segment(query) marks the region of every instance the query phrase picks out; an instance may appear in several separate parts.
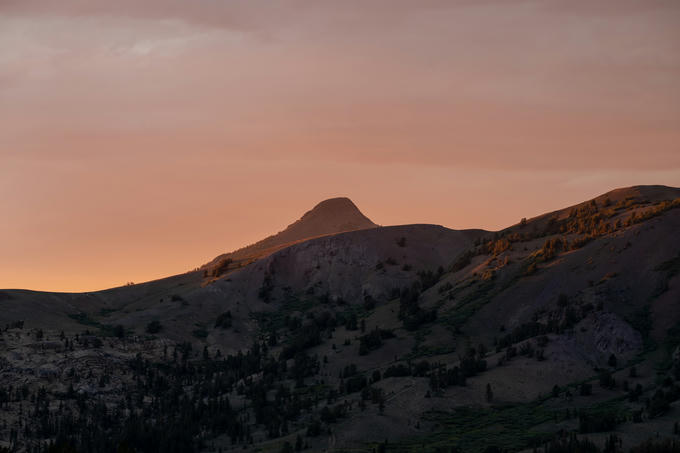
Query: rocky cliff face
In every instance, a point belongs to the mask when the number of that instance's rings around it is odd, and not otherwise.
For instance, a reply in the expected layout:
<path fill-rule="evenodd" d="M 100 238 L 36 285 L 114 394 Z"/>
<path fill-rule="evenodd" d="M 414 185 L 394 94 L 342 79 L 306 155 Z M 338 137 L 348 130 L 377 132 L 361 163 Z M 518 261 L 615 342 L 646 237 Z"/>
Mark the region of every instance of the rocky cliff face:
<path fill-rule="evenodd" d="M 261 271 L 271 282 L 273 292 L 280 295 L 284 288 L 302 294 L 327 295 L 331 300 L 342 299 L 351 303 L 362 301 L 365 294 L 379 300 L 387 300 L 393 297 L 393 291 L 408 286 L 418 278 L 417 273 L 424 271 L 436 271 L 439 267 L 448 268 L 457 256 L 472 246 L 475 238 L 482 234 L 478 231 L 456 231 L 433 225 L 409 225 L 375 229 L 330 236 L 294 245 L 271 255 L 254 266 L 254 271 Z"/>

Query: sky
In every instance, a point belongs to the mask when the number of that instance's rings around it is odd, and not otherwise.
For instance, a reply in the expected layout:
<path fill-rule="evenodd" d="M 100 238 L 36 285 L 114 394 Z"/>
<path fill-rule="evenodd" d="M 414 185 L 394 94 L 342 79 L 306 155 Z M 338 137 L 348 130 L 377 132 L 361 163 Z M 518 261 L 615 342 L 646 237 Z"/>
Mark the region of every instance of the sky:
<path fill-rule="evenodd" d="M 583 201 L 615 188 L 640 184 L 680 185 L 680 2 L 673 0 L 540 0 L 418 0 L 274 0 L 265 2 L 217 0 L 0 0 L 0 288 L 70 291 L 88 291 L 154 279 L 191 270 L 219 255 L 280 231 L 320 201 L 333 196 L 349 196 L 368 217 L 380 224 L 434 223 L 453 228 L 501 229 L 519 220 Z"/>

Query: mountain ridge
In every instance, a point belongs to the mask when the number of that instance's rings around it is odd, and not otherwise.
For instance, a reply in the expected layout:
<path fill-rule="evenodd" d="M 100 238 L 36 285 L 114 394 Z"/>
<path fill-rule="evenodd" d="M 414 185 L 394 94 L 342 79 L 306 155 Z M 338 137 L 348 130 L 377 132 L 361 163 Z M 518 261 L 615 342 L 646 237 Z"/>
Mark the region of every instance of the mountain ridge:
<path fill-rule="evenodd" d="M 606 432 L 617 436 L 625 447 L 639 445 L 653 432 L 670 439 L 680 406 L 680 188 L 638 186 L 611 191 L 573 206 L 546 213 L 499 231 L 457 230 L 425 224 L 380 227 L 301 239 L 210 280 L 197 271 L 161 280 L 93 293 L 68 294 L 5 290 L 0 292 L 0 378 L 25 383 L 30 393 L 4 402 L 0 438 L 7 438 L 14 419 L 38 430 L 40 418 L 25 410 L 34 393 L 77 414 L 85 407 L 98 438 L 127 443 L 125 424 L 138 421 L 121 411 L 120 421 L 98 416 L 97 404 L 148 412 L 176 424 L 176 431 L 221 448 L 249 451 L 282 451 L 284 442 L 309 444 L 309 451 L 353 450 L 367 453 L 380 444 L 389 452 L 488 451 L 527 451 L 559 440 L 565 431 L 602 449 Z M 180 421 L 176 395 L 162 389 L 179 388 L 186 395 L 204 395 L 207 402 L 195 415 L 196 430 Z M 223 430 L 211 431 L 217 416 L 250 437 L 226 436 Z M 31 430 L 18 433 L 19 445 L 31 444 Z M 144 429 L 162 436 L 166 425 L 151 425 Z M 540 429 L 541 438 L 525 435 Z M 134 393 L 131 404 L 121 399 Z"/>

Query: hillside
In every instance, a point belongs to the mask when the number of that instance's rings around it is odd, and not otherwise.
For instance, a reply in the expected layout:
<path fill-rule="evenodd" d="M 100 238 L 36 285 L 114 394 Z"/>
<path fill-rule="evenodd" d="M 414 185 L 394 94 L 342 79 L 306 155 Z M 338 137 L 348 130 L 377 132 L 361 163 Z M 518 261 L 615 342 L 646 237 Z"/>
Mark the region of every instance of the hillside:
<path fill-rule="evenodd" d="M 353 451 L 357 452 L 530 451 L 537 446 L 553 451 L 599 451 L 610 444 L 624 452 L 651 439 L 661 451 L 677 451 L 680 429 L 680 189 L 661 186 L 621 188 L 576 205 L 522 221 L 499 232 L 476 230 L 457 231 L 434 225 L 409 225 L 377 228 L 347 198 L 324 201 L 284 231 L 230 255 L 222 255 L 201 271 L 148 283 L 87 294 L 61 294 L 6 290 L 0 291 L 0 371 L 1 439 L 24 452 L 30 440 L 52 438 L 85 451 L 111 451 L 130 446 L 136 451 L 296 451 Z M 234 263 L 249 258 L 216 274 L 208 271 L 228 257 Z M 31 429 L 16 430 L 19 421 Z M 8 385 L 22 381 L 22 389 Z"/>

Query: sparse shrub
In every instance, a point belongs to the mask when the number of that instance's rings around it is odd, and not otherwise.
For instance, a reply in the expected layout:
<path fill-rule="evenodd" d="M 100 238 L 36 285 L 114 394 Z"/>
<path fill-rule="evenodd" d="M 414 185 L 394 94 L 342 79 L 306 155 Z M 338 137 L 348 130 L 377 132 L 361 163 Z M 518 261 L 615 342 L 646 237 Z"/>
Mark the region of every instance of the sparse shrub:
<path fill-rule="evenodd" d="M 360 375 L 356 375 L 348 379 L 345 383 L 345 392 L 348 394 L 354 393 L 360 391 L 368 385 L 368 382 L 365 376 Z"/>
<path fill-rule="evenodd" d="M 280 358 L 286 360 L 294 357 L 297 353 L 309 348 L 320 344 L 321 340 L 320 331 L 316 324 L 308 324 L 310 325 L 301 326 L 296 330 L 294 335 L 281 352 Z M 349 344 L 349 339 L 346 339 L 344 343 Z"/>
<path fill-rule="evenodd" d="M 602 388 L 610 388 L 608 389 L 614 388 L 615 384 L 615 381 L 611 374 L 612 373 L 607 370 L 605 370 L 600 372 L 599 377 L 599 383 Z"/>
<path fill-rule="evenodd" d="M 609 358 L 608 361 L 608 365 L 613 368 L 616 368 L 617 364 L 617 359 L 615 355 L 615 354 L 612 353 Z"/>
<path fill-rule="evenodd" d="M 393 332 L 390 330 L 376 328 L 376 329 L 369 333 L 361 336 L 359 339 L 360 343 L 359 348 L 359 355 L 365 355 L 369 352 L 373 350 L 377 349 L 381 347 L 384 339 L 393 338 L 394 336 Z"/>
<path fill-rule="evenodd" d="M 649 305 L 646 305 L 630 315 L 624 318 L 630 325 L 642 335 L 643 339 L 648 339 L 651 331 L 652 326 L 651 313 Z"/>
<path fill-rule="evenodd" d="M 644 442 L 630 449 L 630 453 L 680 453 L 680 441 L 673 439 L 657 440 L 653 439 L 649 439 Z"/>
<path fill-rule="evenodd" d="M 344 319 L 345 328 L 350 331 L 353 331 L 358 330 L 359 326 L 358 319 L 356 313 L 352 312 L 345 318 Z"/>
<path fill-rule="evenodd" d="M 321 425 L 318 420 L 312 420 L 308 426 L 307 427 L 306 436 L 309 437 L 316 437 L 320 435 L 321 433 Z"/>
<path fill-rule="evenodd" d="M 228 312 L 223 313 L 217 317 L 216 321 L 214 326 L 217 328 L 227 329 L 231 327 L 232 325 L 232 316 L 231 311 L 226 311 Z"/>
<path fill-rule="evenodd" d="M 497 345 L 498 348 L 502 348 L 509 345 L 517 343 L 526 339 L 534 337 L 538 335 L 544 335 L 548 330 L 548 326 L 539 322 L 527 322 L 529 323 L 524 323 L 514 328 L 512 332 L 500 338 Z"/>
<path fill-rule="evenodd" d="M 203 328 L 200 328 L 193 330 L 192 333 L 193 336 L 199 339 L 203 339 L 207 338 L 208 334 L 208 332 Z"/>
<path fill-rule="evenodd" d="M 147 324 L 146 328 L 146 332 L 150 334 L 155 334 L 159 333 L 162 329 L 163 328 L 160 322 L 156 320 L 154 320 Z"/>
<path fill-rule="evenodd" d="M 473 251 L 469 250 L 460 255 L 451 267 L 451 272 L 456 272 L 463 269 L 468 266 L 471 262 L 472 258 L 475 254 Z"/>
<path fill-rule="evenodd" d="M 633 402 L 637 401 L 642 394 L 643 393 L 643 389 L 641 385 L 641 384 L 638 383 L 635 387 L 635 388 L 630 390 L 628 394 L 628 397 L 629 401 Z"/>
<path fill-rule="evenodd" d="M 403 364 L 396 364 L 398 365 L 393 365 L 387 368 L 383 374 L 383 378 L 395 377 L 399 377 L 410 376 L 411 374 L 410 368 Z"/>
<path fill-rule="evenodd" d="M 231 258 L 227 258 L 219 261 L 219 263 L 217 264 L 213 270 L 213 275 L 214 277 L 218 277 L 223 274 L 229 270 L 229 266 L 234 262 Z"/>
<path fill-rule="evenodd" d="M 588 243 L 594 239 L 594 237 L 590 235 L 584 235 L 576 238 L 571 242 L 570 247 L 573 251 L 574 250 L 581 248 Z"/>
<path fill-rule="evenodd" d="M 416 330 L 421 324 L 436 321 L 437 314 L 436 309 L 428 310 L 424 310 L 419 306 L 418 301 L 420 293 L 420 285 L 416 282 L 412 287 L 403 289 L 400 293 L 399 317 L 403 322 L 404 327 L 408 330 Z"/>
<path fill-rule="evenodd" d="M 579 414 L 579 433 L 590 433 L 611 431 L 615 429 L 617 425 L 621 420 L 616 410 L 598 411 L 581 410 Z"/>
<path fill-rule="evenodd" d="M 491 253 L 495 256 L 496 256 L 511 248 L 511 244 L 509 240 L 506 238 L 502 238 L 493 242 L 493 246 L 491 248 Z"/>
<path fill-rule="evenodd" d="M 534 274 L 537 270 L 537 266 L 535 262 L 531 262 L 527 267 L 525 271 L 524 275 L 529 276 Z"/>
<path fill-rule="evenodd" d="M 573 432 L 568 437 L 564 437 L 551 440 L 545 447 L 544 451 L 547 453 L 600 453 L 600 450 L 597 445 L 590 440 L 586 438 L 579 439 Z"/>
<path fill-rule="evenodd" d="M 666 391 L 661 389 L 657 390 L 648 404 L 648 410 L 650 417 L 655 417 L 663 414 L 670 409 L 670 404 L 680 399 L 680 386 L 675 385 Z"/>
<path fill-rule="evenodd" d="M 294 451 L 293 447 L 289 441 L 285 441 L 283 445 L 279 451 L 281 452 L 279 453 L 294 453 Z"/>
<path fill-rule="evenodd" d="M 558 238 L 553 238 L 546 240 L 541 250 L 541 252 L 545 261 L 551 260 L 553 258 L 562 251 L 568 250 L 568 241 L 563 237 Z"/>
<path fill-rule="evenodd" d="M 369 294 L 367 292 L 364 296 L 364 303 L 363 305 L 365 310 L 369 311 L 375 308 L 376 303 L 375 299 Z"/>
<path fill-rule="evenodd" d="M 415 377 L 424 377 L 430 369 L 430 364 L 426 360 L 422 360 L 416 364 L 412 367 L 412 375 Z"/>
<path fill-rule="evenodd" d="M 531 342 L 527 341 L 521 345 L 519 351 L 520 355 L 527 356 L 525 357 L 532 358 L 534 355 L 535 351 Z"/>
<path fill-rule="evenodd" d="M 453 289 L 453 285 L 449 282 L 447 282 L 439 286 L 438 291 L 439 294 L 442 294 L 452 289 Z"/>
<path fill-rule="evenodd" d="M 487 383 L 486 390 L 486 398 L 487 402 L 491 402 L 493 399 L 493 392 L 490 383 Z"/>
<path fill-rule="evenodd" d="M 442 266 L 438 266 L 440 267 L 435 271 L 429 270 L 417 272 L 420 279 L 421 286 L 421 290 L 424 291 L 430 288 L 436 284 L 444 273 L 444 270 Z"/>
<path fill-rule="evenodd" d="M 566 294 L 560 293 L 562 294 L 559 294 L 557 302 L 558 307 L 562 307 L 563 308 L 568 306 L 569 304 L 569 298 Z"/>
<path fill-rule="evenodd" d="M 266 272 L 264 277 L 263 282 L 258 292 L 258 296 L 263 302 L 267 303 L 271 302 L 272 292 L 274 288 L 274 283 L 272 275 L 268 272 Z"/>

